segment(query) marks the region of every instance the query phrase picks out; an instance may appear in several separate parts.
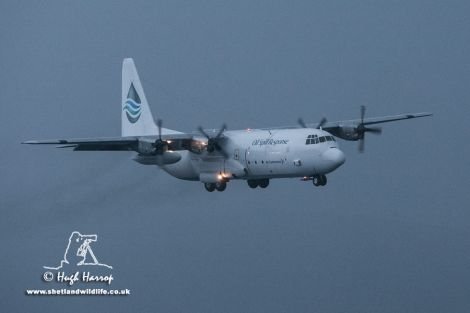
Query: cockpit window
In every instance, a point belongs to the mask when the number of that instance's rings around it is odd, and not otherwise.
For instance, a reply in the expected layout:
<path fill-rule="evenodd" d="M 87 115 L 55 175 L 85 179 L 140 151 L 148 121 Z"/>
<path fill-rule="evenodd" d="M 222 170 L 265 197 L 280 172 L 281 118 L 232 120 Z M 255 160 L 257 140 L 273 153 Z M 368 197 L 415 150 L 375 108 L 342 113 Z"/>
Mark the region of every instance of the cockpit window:
<path fill-rule="evenodd" d="M 324 142 L 331 141 L 335 142 L 337 140 L 333 137 L 335 136 L 324 136 L 318 137 L 318 135 L 308 135 L 307 139 L 306 140 L 306 145 L 322 143 Z"/>
<path fill-rule="evenodd" d="M 308 135 L 307 140 L 306 138 L 306 143 L 307 145 L 311 144 L 315 144 L 318 143 L 318 136 L 316 135 Z"/>

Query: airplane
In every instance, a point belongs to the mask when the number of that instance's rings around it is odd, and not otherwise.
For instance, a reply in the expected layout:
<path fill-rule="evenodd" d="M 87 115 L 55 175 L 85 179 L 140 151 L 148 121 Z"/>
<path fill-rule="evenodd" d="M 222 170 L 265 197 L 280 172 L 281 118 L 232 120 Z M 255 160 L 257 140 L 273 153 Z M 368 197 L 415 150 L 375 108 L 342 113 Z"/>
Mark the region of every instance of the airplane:
<path fill-rule="evenodd" d="M 208 130 L 198 126 L 198 132 L 186 133 L 162 127 L 162 119 L 157 119 L 156 123 L 150 110 L 133 58 L 125 58 L 122 64 L 121 137 L 47 140 L 38 141 L 32 140 L 22 143 L 37 145 L 55 145 L 59 148 L 71 148 L 75 151 L 133 151 L 137 153 L 132 160 L 144 165 L 155 165 L 178 179 L 202 182 L 207 191 L 225 191 L 228 182 L 235 180 L 245 180 L 250 188 L 267 188 L 271 179 L 282 178 L 299 178 L 303 181 L 312 181 L 314 186 L 325 186 L 327 182 L 327 175 L 341 166 L 345 161 L 345 154 L 340 150 L 336 137 L 348 141 L 359 141 L 359 152 L 364 151 L 365 133 L 380 134 L 381 128 L 370 126 L 382 123 L 431 116 L 429 112 L 403 114 L 370 118 L 365 118 L 366 107 L 361 106 L 360 119 L 332 122 L 328 122 L 324 117 L 319 123 L 307 124 L 300 118 L 297 126 L 280 127 L 261 129 L 227 130 L 225 123 L 219 130 Z"/>

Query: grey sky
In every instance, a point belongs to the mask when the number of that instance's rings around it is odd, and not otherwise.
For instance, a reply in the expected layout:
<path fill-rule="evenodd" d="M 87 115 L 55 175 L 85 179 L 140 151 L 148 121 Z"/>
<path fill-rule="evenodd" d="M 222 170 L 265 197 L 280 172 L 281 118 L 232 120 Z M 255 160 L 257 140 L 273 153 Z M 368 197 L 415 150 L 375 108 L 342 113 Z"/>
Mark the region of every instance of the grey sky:
<path fill-rule="evenodd" d="M 0 233 L 2 276 L 0 307 L 6 312 L 83 311 L 154 312 L 468 312 L 470 308 L 469 134 L 470 98 L 470 4 L 466 1 L 139 1 L 52 1 L 42 2 L 2 1 L 0 5 L 0 100 L 3 110 L 0 116 L 2 151 L 0 158 L 1 206 Z M 320 189 L 294 179 L 273 181 L 267 190 L 250 190 L 244 182 L 232 182 L 224 193 L 207 193 L 200 183 L 179 181 L 156 169 L 131 162 L 132 153 L 83 153 L 19 145 L 22 140 L 68 137 L 117 136 L 120 132 L 121 61 L 125 57 L 134 57 L 151 109 L 168 127 L 191 132 L 199 125 L 216 128 L 226 121 L 230 129 L 294 124 L 299 116 L 312 123 L 325 116 L 330 120 L 357 118 L 360 104 L 368 105 L 368 116 L 432 110 L 434 117 L 385 125 L 383 135 L 366 137 L 366 154 L 358 155 L 356 143 L 341 142 L 348 161 L 329 177 L 329 186 Z M 67 238 L 73 230 L 100 235 L 94 252 L 114 267 L 115 285 L 132 289 L 133 295 L 122 298 L 36 298 L 23 296 L 24 289 L 47 287 L 41 282 L 42 266 L 59 261 Z"/>

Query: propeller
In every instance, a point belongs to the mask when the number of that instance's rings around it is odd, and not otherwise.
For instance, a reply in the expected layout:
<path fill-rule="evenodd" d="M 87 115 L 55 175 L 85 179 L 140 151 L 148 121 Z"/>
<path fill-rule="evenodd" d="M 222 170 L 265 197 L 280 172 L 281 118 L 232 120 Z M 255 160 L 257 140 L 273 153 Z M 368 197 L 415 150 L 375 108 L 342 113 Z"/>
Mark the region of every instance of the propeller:
<path fill-rule="evenodd" d="M 380 127 L 366 127 L 364 124 L 364 119 L 366 110 L 366 106 L 362 105 L 360 111 L 361 119 L 361 123 L 356 127 L 356 131 L 358 138 L 359 142 L 359 146 L 358 147 L 360 153 L 364 152 L 365 144 L 365 133 L 368 132 L 375 134 L 381 134 L 382 130 Z"/>
<path fill-rule="evenodd" d="M 323 127 L 327 121 L 328 120 L 324 117 L 323 117 L 318 124 L 316 128 L 319 129 Z M 303 128 L 308 128 L 303 119 L 301 118 L 300 117 L 297 121 L 299 125 Z"/>
<path fill-rule="evenodd" d="M 308 128 L 303 119 L 302 118 L 298 118 L 297 122 L 298 122 L 299 125 L 303 128 Z"/>
<path fill-rule="evenodd" d="M 155 154 L 163 154 L 166 149 L 164 148 L 168 148 L 168 144 L 167 142 L 162 140 L 162 127 L 163 121 L 160 119 L 157 120 L 158 133 L 158 137 L 153 144 L 153 146 L 155 149 Z"/>
<path fill-rule="evenodd" d="M 323 117 L 320 121 L 316 128 L 319 129 L 320 129 L 324 126 L 327 121 L 326 117 Z"/>
<path fill-rule="evenodd" d="M 208 139 L 207 150 L 210 153 L 217 151 L 223 155 L 226 160 L 229 156 L 228 155 L 223 149 L 220 145 L 219 142 L 223 133 L 226 129 L 226 124 L 223 124 L 219 131 L 215 137 L 210 137 L 204 130 L 201 126 L 198 127 L 198 131 Z"/>

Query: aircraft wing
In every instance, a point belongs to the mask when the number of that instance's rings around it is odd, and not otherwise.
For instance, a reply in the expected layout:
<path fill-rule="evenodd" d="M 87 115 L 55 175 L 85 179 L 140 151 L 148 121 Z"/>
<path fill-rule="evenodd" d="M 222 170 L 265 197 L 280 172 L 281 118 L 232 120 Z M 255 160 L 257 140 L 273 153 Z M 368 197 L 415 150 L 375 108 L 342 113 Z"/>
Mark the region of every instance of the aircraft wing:
<path fill-rule="evenodd" d="M 56 145 L 57 148 L 73 148 L 74 151 L 138 151 L 139 141 L 146 142 L 146 143 L 153 142 L 159 137 L 156 136 L 145 136 L 141 137 L 114 137 L 92 138 L 61 139 L 47 140 L 31 140 L 22 142 L 23 144 L 40 145 Z M 166 141 L 179 142 L 192 139 L 193 135 L 189 134 L 180 133 L 176 134 L 162 134 L 162 140 Z"/>
<path fill-rule="evenodd" d="M 364 118 L 366 107 L 361 105 L 361 118 L 359 119 L 348 120 L 331 122 L 327 122 L 325 117 L 317 123 L 305 123 L 300 117 L 298 121 L 299 126 L 293 127 L 294 126 L 287 127 L 265 128 L 269 130 L 285 128 L 297 128 L 301 127 L 306 128 L 320 128 L 339 138 L 350 141 L 359 141 L 359 150 L 361 153 L 364 149 L 364 135 L 368 132 L 376 134 L 381 134 L 382 130 L 380 127 L 370 127 L 370 125 L 378 124 L 402 120 L 411 119 L 429 116 L 433 114 L 428 112 L 414 113 L 410 113 L 386 116 L 368 118 Z"/>
<path fill-rule="evenodd" d="M 411 119 L 429 116 L 432 116 L 432 113 L 426 112 L 419 113 L 411 113 L 395 115 L 378 117 L 364 118 L 363 120 L 359 119 L 349 120 L 330 122 L 326 122 L 321 128 L 327 131 L 329 129 L 343 126 L 352 125 L 357 125 L 362 123 L 364 126 L 369 125 L 384 123 L 402 120 Z M 308 124 L 308 126 L 315 127 L 318 125 L 316 124 Z"/>
<path fill-rule="evenodd" d="M 427 112 L 415 113 L 411 113 L 378 117 L 364 118 L 365 112 L 365 106 L 361 106 L 361 118 L 359 119 L 341 121 L 331 122 L 327 122 L 325 118 L 316 124 L 306 124 L 299 118 L 299 123 L 301 127 L 314 128 L 320 128 L 339 138 L 350 141 L 359 141 L 359 151 L 364 152 L 364 143 L 365 133 L 369 132 L 376 134 L 381 134 L 382 130 L 380 127 L 370 127 L 370 125 L 378 124 L 402 120 L 431 116 L 433 114 Z"/>
<path fill-rule="evenodd" d="M 45 140 L 33 140 L 21 142 L 24 144 L 41 145 L 55 145 L 59 148 L 74 148 L 75 151 L 123 151 L 134 150 L 134 147 L 138 144 L 138 139 L 134 137 L 117 137 L 113 138 L 112 137 L 108 138 L 85 138 L 67 139 Z"/>
<path fill-rule="evenodd" d="M 402 120 L 411 119 L 429 116 L 431 116 L 434 114 L 427 112 L 421 112 L 419 113 L 410 113 L 394 115 L 377 117 L 365 118 L 363 120 L 359 119 L 345 120 L 340 121 L 326 122 L 321 125 L 321 128 L 328 131 L 340 128 L 346 126 L 357 126 L 363 122 L 363 126 L 384 123 Z M 292 129 L 301 127 L 312 128 L 317 128 L 319 125 L 319 123 L 304 123 L 301 118 L 299 120 L 303 123 L 299 125 L 281 126 L 275 127 L 259 128 L 263 130 L 286 129 Z"/>

